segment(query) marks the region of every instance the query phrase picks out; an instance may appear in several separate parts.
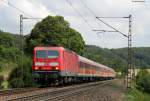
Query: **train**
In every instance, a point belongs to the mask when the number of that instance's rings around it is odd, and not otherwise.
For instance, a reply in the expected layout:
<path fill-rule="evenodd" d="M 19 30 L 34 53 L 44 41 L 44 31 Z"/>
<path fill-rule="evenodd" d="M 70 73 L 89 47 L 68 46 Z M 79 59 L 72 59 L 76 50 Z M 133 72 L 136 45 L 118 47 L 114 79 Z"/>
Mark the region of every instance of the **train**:
<path fill-rule="evenodd" d="M 83 57 L 72 51 L 64 48 L 62 47 L 42 47 L 38 46 L 33 49 L 33 55 L 32 62 L 33 60 L 32 69 L 32 73 L 35 81 L 39 83 L 45 84 L 50 84 L 52 83 L 57 85 L 62 84 L 73 83 L 84 82 L 88 82 L 102 80 L 107 80 L 114 79 L 116 75 L 116 73 L 113 69 L 109 67 L 93 61 L 84 57 Z"/>

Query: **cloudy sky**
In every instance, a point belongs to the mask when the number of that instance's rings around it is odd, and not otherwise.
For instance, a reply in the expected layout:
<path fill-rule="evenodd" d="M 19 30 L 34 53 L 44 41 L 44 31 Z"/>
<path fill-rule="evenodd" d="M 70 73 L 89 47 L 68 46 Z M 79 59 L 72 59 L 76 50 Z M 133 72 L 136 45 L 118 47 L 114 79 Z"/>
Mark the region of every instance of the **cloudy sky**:
<path fill-rule="evenodd" d="M 148 0 L 144 3 L 136 3 L 130 2 L 133 0 L 0 0 L 0 28 L 1 30 L 17 34 L 19 33 L 19 18 L 20 14 L 22 14 L 26 17 L 43 18 L 49 15 L 54 15 L 52 16 L 59 15 L 64 16 L 65 19 L 70 22 L 71 27 L 75 29 L 81 33 L 87 45 L 88 44 L 97 45 L 104 48 L 114 48 L 127 47 L 127 38 L 118 33 L 103 32 L 103 33 L 91 31 L 94 30 L 107 30 L 112 31 L 114 30 L 110 28 L 105 25 L 95 18 L 96 16 L 103 17 L 125 17 L 130 15 L 128 14 L 132 14 L 133 19 L 132 17 L 133 24 L 132 28 L 133 38 L 133 46 L 136 47 L 149 47 L 150 45 L 150 11 L 150 1 Z M 125 34 L 128 34 L 128 19 L 109 19 L 103 18 L 102 20 L 111 25 L 120 31 Z M 24 33 L 28 34 L 37 22 L 37 20 L 33 20 L 29 19 L 28 20 L 24 20 Z"/>

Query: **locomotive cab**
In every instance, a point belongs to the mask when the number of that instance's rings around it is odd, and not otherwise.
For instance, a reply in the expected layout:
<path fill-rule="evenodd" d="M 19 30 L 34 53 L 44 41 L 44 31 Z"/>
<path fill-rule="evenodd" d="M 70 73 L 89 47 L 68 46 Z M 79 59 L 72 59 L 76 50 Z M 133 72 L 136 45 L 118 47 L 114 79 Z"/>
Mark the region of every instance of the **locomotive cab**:
<path fill-rule="evenodd" d="M 35 56 L 33 60 L 34 61 L 33 64 L 33 70 L 37 71 L 50 70 L 59 70 L 59 59 L 58 61 L 59 57 L 59 52 L 56 50 L 35 50 Z"/>
<path fill-rule="evenodd" d="M 58 78 L 60 74 L 60 67 L 61 63 L 60 61 L 61 57 L 61 53 L 59 52 L 61 52 L 58 48 L 52 47 L 35 47 L 33 53 L 33 59 L 32 70 L 34 78 L 36 81 L 40 79 L 40 83 L 41 81 L 45 81 L 45 79 L 47 83 L 47 80 L 52 81 L 54 81 L 50 79 Z"/>

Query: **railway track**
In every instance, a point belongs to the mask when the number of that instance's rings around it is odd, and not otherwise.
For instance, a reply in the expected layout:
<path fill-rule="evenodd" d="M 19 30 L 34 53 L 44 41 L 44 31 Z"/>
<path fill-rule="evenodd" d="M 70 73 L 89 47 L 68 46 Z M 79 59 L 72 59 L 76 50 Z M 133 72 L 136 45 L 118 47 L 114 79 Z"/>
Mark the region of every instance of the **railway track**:
<path fill-rule="evenodd" d="M 61 94 L 54 95 L 53 97 L 49 97 L 46 99 L 41 99 L 44 101 L 64 101 L 66 98 L 71 97 L 77 96 L 83 93 L 83 92 L 86 93 L 84 92 L 88 92 L 92 89 L 96 87 L 94 86 L 102 86 L 110 84 L 111 81 L 106 81 L 102 82 L 99 82 L 87 85 L 84 85 L 78 88 L 75 88 L 69 91 L 65 90 L 67 91 L 61 93 Z"/>
<path fill-rule="evenodd" d="M 18 88 L 14 89 L 4 90 L 0 91 L 0 96 L 5 96 L 17 94 L 28 92 L 32 91 L 39 90 L 39 88 Z"/>
<path fill-rule="evenodd" d="M 110 81 L 105 81 L 95 82 L 78 85 L 75 85 L 67 87 L 54 89 L 53 90 L 49 89 L 45 89 L 48 91 L 42 92 L 39 90 L 38 92 L 34 92 L 33 90 L 32 94 L 31 94 L 27 96 L 20 96 L 13 98 L 6 99 L 6 100 L 4 98 L 4 101 L 31 101 L 31 100 L 34 101 L 62 101 L 66 98 L 81 94 L 82 93 L 88 91 L 96 86 L 101 86 L 111 84 L 111 82 L 114 80 L 108 80 Z"/>

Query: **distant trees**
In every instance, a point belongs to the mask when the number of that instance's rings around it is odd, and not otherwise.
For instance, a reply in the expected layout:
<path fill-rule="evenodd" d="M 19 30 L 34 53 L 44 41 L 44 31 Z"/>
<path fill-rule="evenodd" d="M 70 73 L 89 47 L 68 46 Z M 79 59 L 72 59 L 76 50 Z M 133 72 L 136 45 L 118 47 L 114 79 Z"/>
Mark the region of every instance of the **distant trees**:
<path fill-rule="evenodd" d="M 27 38 L 26 43 L 27 41 L 27 49 L 30 53 L 32 51 L 35 46 L 62 46 L 69 49 L 74 51 L 78 53 L 78 54 L 82 54 L 84 50 L 84 44 L 85 44 L 83 39 L 80 33 L 75 30 L 71 28 L 70 27 L 68 22 L 64 20 L 65 19 L 61 16 L 48 16 L 40 22 L 36 24 L 34 28 L 32 29 L 31 33 Z"/>

